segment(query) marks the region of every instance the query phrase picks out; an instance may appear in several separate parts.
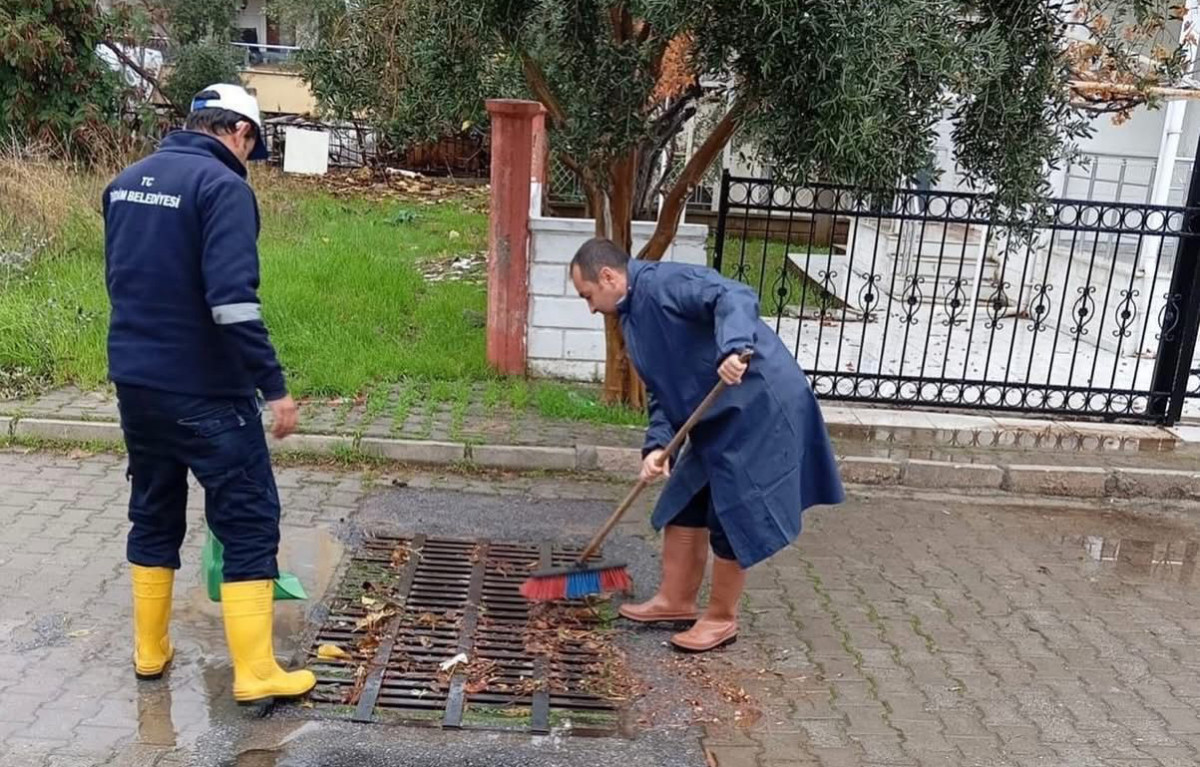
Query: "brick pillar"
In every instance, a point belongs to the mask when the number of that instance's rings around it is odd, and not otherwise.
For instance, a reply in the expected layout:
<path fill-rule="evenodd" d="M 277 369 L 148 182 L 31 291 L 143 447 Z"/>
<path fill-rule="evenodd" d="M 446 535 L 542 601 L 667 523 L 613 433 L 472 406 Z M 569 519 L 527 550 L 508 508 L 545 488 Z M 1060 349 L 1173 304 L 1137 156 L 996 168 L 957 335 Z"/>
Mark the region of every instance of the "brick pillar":
<path fill-rule="evenodd" d="M 544 108 L 538 102 L 517 100 L 488 100 L 486 104 L 491 120 L 491 200 L 488 269 L 487 356 L 489 364 L 503 374 L 525 374 L 528 312 L 528 260 L 530 199 L 533 158 L 533 138 L 534 122 Z"/>
<path fill-rule="evenodd" d="M 544 106 L 533 121 L 531 187 L 530 216 L 535 217 L 543 216 L 545 194 L 546 196 L 549 168 L 549 151 L 548 134 L 546 124 L 546 111 Z"/>

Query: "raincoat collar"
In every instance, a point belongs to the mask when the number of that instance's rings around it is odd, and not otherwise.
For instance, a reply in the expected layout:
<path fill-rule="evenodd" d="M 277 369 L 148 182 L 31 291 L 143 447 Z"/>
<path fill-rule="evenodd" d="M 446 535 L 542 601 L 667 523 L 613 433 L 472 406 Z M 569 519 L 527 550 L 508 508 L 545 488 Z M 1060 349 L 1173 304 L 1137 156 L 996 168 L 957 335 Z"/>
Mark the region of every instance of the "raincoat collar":
<path fill-rule="evenodd" d="M 628 262 L 627 269 L 627 290 L 626 294 L 617 304 L 617 310 L 618 314 L 627 314 L 631 306 L 633 293 L 635 289 L 638 277 L 646 267 L 646 263 L 637 259 L 632 259 Z"/>

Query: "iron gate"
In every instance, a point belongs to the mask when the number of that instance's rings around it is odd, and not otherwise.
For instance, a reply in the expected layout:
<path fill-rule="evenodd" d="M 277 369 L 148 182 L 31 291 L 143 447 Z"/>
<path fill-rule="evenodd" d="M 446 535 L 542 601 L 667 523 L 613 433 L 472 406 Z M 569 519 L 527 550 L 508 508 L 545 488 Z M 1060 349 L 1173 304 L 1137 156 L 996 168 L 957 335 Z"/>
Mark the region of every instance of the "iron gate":
<path fill-rule="evenodd" d="M 1187 397 L 1200 398 L 1200 373 L 1192 365 L 1200 314 L 1200 213 L 1194 176 L 1186 208 L 1053 199 L 1028 212 L 1039 222 L 1032 237 L 990 218 L 985 197 L 969 193 L 912 189 L 897 190 L 884 201 L 851 187 L 817 184 L 802 186 L 724 175 L 712 264 L 724 274 L 756 289 L 766 321 L 792 349 L 819 397 L 835 400 L 1171 423 L 1180 418 Z"/>

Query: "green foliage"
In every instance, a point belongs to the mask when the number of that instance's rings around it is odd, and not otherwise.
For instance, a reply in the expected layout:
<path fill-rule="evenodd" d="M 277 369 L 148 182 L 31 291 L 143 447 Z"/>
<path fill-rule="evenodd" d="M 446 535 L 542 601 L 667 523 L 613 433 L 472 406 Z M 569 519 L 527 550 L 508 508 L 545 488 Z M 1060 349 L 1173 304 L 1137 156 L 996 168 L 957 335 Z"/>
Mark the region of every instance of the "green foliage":
<path fill-rule="evenodd" d="M 928 167 L 938 121 L 949 114 L 963 175 L 979 187 L 993 189 L 1002 208 L 1016 210 L 1045 192 L 1044 175 L 1088 130 L 1085 114 L 1068 83 L 1080 74 L 1076 41 L 1093 46 L 1085 57 L 1100 75 L 1145 86 L 1178 76 L 1179 48 L 1164 37 L 1172 10 L 1168 0 L 1099 0 L 1088 5 L 1018 0 L 658 0 L 369 0 L 343 5 L 324 0 L 277 0 L 294 10 L 303 7 L 324 15 L 319 47 L 302 61 L 322 106 L 338 116 L 366 114 L 399 142 L 436 137 L 483 118 L 483 98 L 531 94 L 562 111 L 552 130 L 553 147 L 589 169 L 603 185 L 615 161 L 633 151 L 657 150 L 665 131 L 677 130 L 678 102 L 698 99 L 699 87 L 667 99 L 655 94 L 664 50 L 671 39 L 688 37 L 693 76 L 707 75 L 726 84 L 730 102 L 745 106 L 738 124 L 744 139 L 753 139 L 781 177 L 838 181 L 884 190 Z M 1148 69 L 1137 53 L 1156 34 L 1160 44 Z M 1147 100 L 1141 95 L 1122 106 Z"/>
<path fill-rule="evenodd" d="M 87 157 L 104 150 L 121 110 L 123 88 L 118 78 L 95 53 L 98 44 L 107 38 L 110 19 L 90 0 L 57 0 L 33 4 L 25 0 L 0 0 L 0 134 L 28 141 L 52 142 Z"/>
<path fill-rule="evenodd" d="M 240 3 L 235 0 L 160 0 L 160 5 L 171 32 L 171 36 L 174 42 L 184 45 L 205 41 L 228 42 L 236 19 Z"/>
<path fill-rule="evenodd" d="M 186 109 L 194 95 L 206 87 L 215 83 L 241 84 L 238 67 L 239 59 L 237 51 L 230 45 L 214 42 L 198 42 L 184 45 L 178 51 L 171 74 L 163 86 L 165 94 L 172 102 Z"/>
<path fill-rule="evenodd" d="M 165 21 L 173 43 L 177 46 L 171 72 L 163 86 L 164 95 L 173 103 L 186 109 L 194 95 L 209 85 L 216 83 L 241 84 L 239 73 L 240 57 L 237 50 L 228 44 L 232 37 L 239 4 L 236 0 L 157 0 L 157 15 Z"/>

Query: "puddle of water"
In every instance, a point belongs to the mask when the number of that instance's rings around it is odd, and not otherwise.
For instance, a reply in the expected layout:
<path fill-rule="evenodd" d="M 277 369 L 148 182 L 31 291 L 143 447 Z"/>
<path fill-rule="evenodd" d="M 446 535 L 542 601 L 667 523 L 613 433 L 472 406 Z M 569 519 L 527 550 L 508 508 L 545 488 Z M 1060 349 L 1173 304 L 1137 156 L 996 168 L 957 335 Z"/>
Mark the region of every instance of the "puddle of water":
<path fill-rule="evenodd" d="M 276 602 L 274 629 L 276 653 L 288 657 L 297 649 L 305 626 L 306 613 L 324 594 L 342 558 L 344 546 L 327 528 L 291 528 L 284 526 L 278 560 L 280 569 L 294 573 L 300 579 L 310 599 Z M 205 584 L 198 579 L 176 603 L 172 634 L 191 637 L 198 642 L 202 653 L 212 658 L 228 662 L 220 604 L 209 600 Z"/>
<path fill-rule="evenodd" d="M 220 604 L 209 601 L 206 588 L 197 573 L 183 574 L 189 585 L 177 590 L 171 629 L 177 656 L 163 682 L 138 685 L 134 710 L 137 743 L 167 748 L 193 748 L 202 735 L 223 723 L 243 721 L 248 715 L 232 701 L 232 671 L 225 640 Z M 274 626 L 276 653 L 282 659 L 289 659 L 301 643 L 307 611 L 324 594 L 340 562 L 344 547 L 328 529 L 284 527 L 279 558 L 280 568 L 298 575 L 310 598 L 277 603 Z M 276 763 L 271 751 L 304 731 L 299 723 L 289 729 L 297 731 L 280 740 L 277 727 L 270 730 L 277 735 L 269 744 L 245 749 L 245 758 L 235 762 L 240 767 L 265 767 Z"/>
<path fill-rule="evenodd" d="M 1191 585 L 1196 579 L 1197 564 L 1200 560 L 1200 541 L 1181 538 L 1169 540 L 1156 540 L 1133 537 L 1108 537 L 1093 535 L 1079 536 L 1063 536 L 1062 543 L 1082 548 L 1088 560 L 1096 566 L 1113 571 L 1120 575 L 1128 575 L 1181 585 Z"/>
<path fill-rule="evenodd" d="M 235 767 L 275 767 L 286 753 L 286 746 L 294 740 L 320 729 L 319 723 L 311 721 L 303 722 L 293 721 L 284 723 L 273 723 L 261 733 L 255 733 L 244 739 L 238 745 L 238 753 L 233 763 Z"/>

